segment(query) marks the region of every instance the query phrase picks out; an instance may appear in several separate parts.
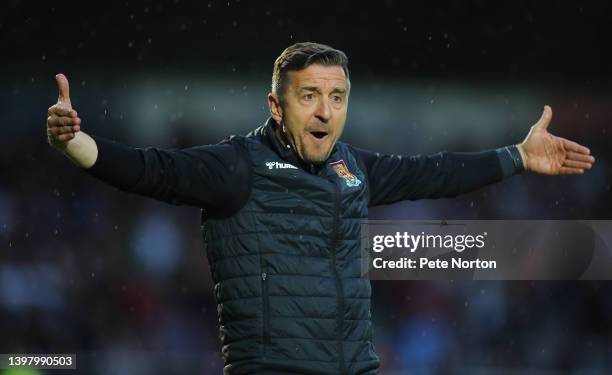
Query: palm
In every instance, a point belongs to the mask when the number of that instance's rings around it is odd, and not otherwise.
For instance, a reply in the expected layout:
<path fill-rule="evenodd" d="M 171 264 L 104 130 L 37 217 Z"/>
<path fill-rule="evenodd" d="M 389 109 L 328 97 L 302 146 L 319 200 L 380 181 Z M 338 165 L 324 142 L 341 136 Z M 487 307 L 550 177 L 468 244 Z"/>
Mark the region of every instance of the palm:
<path fill-rule="evenodd" d="M 526 169 L 538 173 L 550 175 L 567 174 L 580 174 L 584 172 L 584 169 L 590 169 L 594 160 L 590 153 L 589 149 L 574 142 L 561 137 L 555 136 L 548 132 L 547 128 L 552 116 L 552 110 L 547 105 L 541 118 L 531 129 L 529 133 L 521 145 L 519 145 L 519 149 L 526 165 Z"/>
<path fill-rule="evenodd" d="M 544 174 L 554 175 L 560 173 L 567 158 L 567 153 L 560 138 L 549 133 L 545 130 L 533 132 L 530 142 L 525 145 L 524 150 L 527 152 L 530 164 L 530 170 Z"/>

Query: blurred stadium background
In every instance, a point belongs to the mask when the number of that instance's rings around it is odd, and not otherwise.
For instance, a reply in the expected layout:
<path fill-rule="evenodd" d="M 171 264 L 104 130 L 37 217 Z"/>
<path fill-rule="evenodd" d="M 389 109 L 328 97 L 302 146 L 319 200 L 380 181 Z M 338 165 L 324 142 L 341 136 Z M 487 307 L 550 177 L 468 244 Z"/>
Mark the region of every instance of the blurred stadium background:
<path fill-rule="evenodd" d="M 381 152 L 410 154 L 489 149 L 521 141 L 548 103 L 554 111 L 550 132 L 589 146 L 598 163 L 583 176 L 551 177 L 523 175 L 455 199 L 408 202 L 372 209 L 371 218 L 475 219 L 610 219 L 612 167 L 612 110 L 610 45 L 612 5 L 602 2 L 507 2 L 491 5 L 484 1 L 419 4 L 389 1 L 363 3 L 349 2 L 143 1 L 75 3 L 6 0 L 0 4 L 0 128 L 4 139 L 0 156 L 0 353 L 78 353 L 78 374 L 220 374 L 222 366 L 211 281 L 200 232 L 199 209 L 173 206 L 120 192 L 87 175 L 45 144 L 45 110 L 57 100 L 54 73 L 64 72 L 70 80 L 73 105 L 83 119 L 82 130 L 135 146 L 184 147 L 218 142 L 230 134 L 243 134 L 263 123 L 268 115 L 266 100 L 274 58 L 290 43 L 309 40 L 326 43 L 346 51 L 351 62 L 352 92 L 344 141 Z M 374 335 L 384 374 L 609 374 L 612 368 L 612 286 L 605 281 L 508 282 L 377 282 L 373 282 Z M 44 371 L 0 371 L 0 375 L 39 374 Z"/>

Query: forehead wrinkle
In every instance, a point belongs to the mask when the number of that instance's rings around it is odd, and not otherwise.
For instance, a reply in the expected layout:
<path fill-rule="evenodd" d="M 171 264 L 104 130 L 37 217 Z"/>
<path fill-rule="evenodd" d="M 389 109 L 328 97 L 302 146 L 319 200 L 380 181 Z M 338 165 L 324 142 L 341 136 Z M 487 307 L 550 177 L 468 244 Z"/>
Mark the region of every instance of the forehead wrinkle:
<path fill-rule="evenodd" d="M 314 87 L 325 88 L 330 86 L 334 86 L 330 90 L 342 89 L 348 92 L 348 82 L 344 70 L 339 67 L 330 71 L 329 67 L 325 67 L 314 65 L 303 70 L 288 72 L 288 77 L 290 77 L 291 85 L 296 92 L 301 90 L 305 87 Z"/>
<path fill-rule="evenodd" d="M 324 91 L 332 92 L 345 93 L 348 91 L 348 84 L 343 76 L 342 79 L 335 79 L 331 80 L 337 82 L 330 82 L 330 80 L 324 79 L 308 79 L 298 82 L 294 82 L 294 88 L 297 93 L 303 90 L 314 91 L 318 93 L 322 93 Z"/>

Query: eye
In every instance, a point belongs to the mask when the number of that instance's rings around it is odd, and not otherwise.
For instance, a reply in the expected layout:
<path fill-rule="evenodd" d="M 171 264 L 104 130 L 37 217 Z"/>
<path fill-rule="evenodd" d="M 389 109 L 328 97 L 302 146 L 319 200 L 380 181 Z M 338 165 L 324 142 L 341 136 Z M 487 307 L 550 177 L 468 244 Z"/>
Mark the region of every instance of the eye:
<path fill-rule="evenodd" d="M 343 100 L 343 98 L 341 96 L 337 95 L 332 97 L 332 100 L 337 103 L 341 103 Z"/>
<path fill-rule="evenodd" d="M 303 99 L 308 101 L 313 99 L 313 94 L 307 94 L 302 97 Z"/>

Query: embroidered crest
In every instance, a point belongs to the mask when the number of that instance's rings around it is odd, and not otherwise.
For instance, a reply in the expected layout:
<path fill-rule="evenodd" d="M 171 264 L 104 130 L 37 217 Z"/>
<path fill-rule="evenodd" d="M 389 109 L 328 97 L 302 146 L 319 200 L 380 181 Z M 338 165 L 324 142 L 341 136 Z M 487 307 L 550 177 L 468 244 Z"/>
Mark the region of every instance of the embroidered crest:
<path fill-rule="evenodd" d="M 349 171 L 345 164 L 343 160 L 340 160 L 329 164 L 334 170 L 338 176 L 344 179 L 348 187 L 353 187 L 358 186 L 362 183 L 358 178 Z"/>

